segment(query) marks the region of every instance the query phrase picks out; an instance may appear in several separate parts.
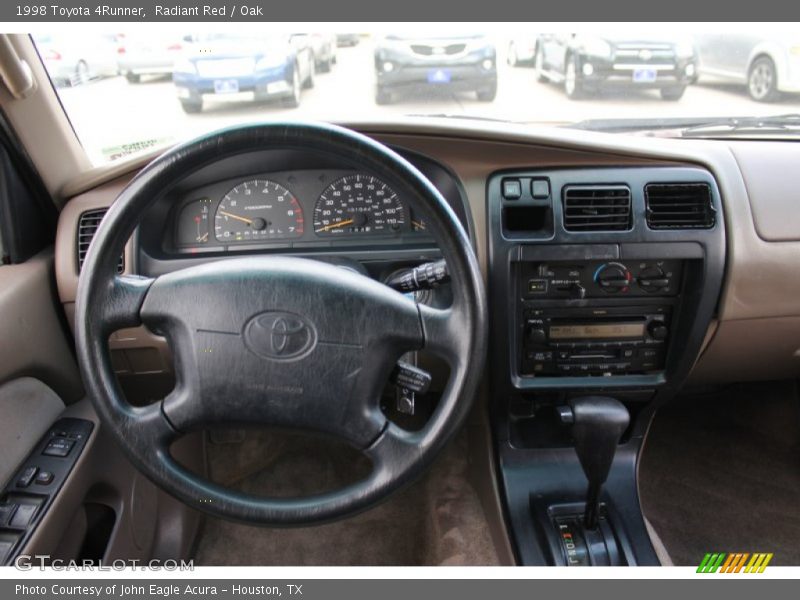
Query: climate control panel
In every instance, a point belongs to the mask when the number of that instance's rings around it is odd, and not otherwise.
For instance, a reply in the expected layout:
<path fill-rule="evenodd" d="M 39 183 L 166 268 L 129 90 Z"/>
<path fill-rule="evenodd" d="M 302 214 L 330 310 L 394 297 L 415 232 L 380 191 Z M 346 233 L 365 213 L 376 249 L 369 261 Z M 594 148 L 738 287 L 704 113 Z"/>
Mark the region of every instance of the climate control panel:
<path fill-rule="evenodd" d="M 523 296 L 527 298 L 557 298 L 572 299 L 618 297 L 672 296 L 678 294 L 682 271 L 682 260 L 634 260 L 626 261 L 536 262 L 520 262 L 519 280 L 521 284 Z"/>

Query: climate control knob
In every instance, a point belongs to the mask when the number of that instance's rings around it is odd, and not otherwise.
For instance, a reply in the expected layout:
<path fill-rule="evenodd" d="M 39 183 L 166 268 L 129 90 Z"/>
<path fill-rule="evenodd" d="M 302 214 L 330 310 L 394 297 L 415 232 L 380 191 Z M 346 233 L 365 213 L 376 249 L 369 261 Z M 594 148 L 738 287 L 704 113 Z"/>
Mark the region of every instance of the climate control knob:
<path fill-rule="evenodd" d="M 628 292 L 633 279 L 631 272 L 621 263 L 612 262 L 604 264 L 597 269 L 594 276 L 594 280 L 603 291 L 612 294 Z"/>
<path fill-rule="evenodd" d="M 661 291 L 667 288 L 670 283 L 669 279 L 661 268 L 657 266 L 651 266 L 643 269 L 639 274 L 637 278 L 637 282 L 642 289 L 648 292 L 653 293 Z"/>

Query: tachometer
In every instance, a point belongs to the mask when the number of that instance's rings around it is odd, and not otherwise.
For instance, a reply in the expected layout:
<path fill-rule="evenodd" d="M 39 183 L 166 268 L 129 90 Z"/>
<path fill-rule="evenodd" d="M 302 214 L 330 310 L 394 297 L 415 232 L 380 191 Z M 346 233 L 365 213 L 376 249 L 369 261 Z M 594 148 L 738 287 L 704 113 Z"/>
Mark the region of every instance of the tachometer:
<path fill-rule="evenodd" d="M 356 174 L 341 178 L 330 185 L 321 195 L 315 205 L 313 217 L 314 232 L 319 236 L 368 233 L 389 234 L 399 231 L 405 223 L 406 216 L 402 203 L 395 192 L 384 182 L 372 175 Z"/>
<path fill-rule="evenodd" d="M 304 230 L 304 221 L 302 209 L 296 198 L 285 188 L 279 184 L 268 180 L 259 179 L 244 182 L 231 189 L 221 200 L 215 213 L 215 236 L 219 242 L 238 242 L 295 238 L 301 236 Z"/>

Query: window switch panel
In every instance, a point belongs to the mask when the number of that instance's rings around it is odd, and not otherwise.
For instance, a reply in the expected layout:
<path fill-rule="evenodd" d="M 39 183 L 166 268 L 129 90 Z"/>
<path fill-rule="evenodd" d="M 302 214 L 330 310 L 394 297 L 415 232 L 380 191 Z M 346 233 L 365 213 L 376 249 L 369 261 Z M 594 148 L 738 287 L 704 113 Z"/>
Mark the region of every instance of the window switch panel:
<path fill-rule="evenodd" d="M 29 541 L 39 523 L 52 505 L 90 439 L 94 426 L 91 421 L 70 417 L 58 419 L 41 438 L 24 462 L 20 464 L 16 473 L 0 490 L 0 567 L 13 561 L 17 551 Z"/>

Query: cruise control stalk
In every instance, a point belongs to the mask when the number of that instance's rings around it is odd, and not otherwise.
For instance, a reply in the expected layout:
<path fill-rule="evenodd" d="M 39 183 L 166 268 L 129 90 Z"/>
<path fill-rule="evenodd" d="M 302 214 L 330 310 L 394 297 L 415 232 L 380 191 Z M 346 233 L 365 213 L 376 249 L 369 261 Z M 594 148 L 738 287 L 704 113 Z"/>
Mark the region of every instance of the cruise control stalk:
<path fill-rule="evenodd" d="M 450 274 L 445 260 L 431 262 L 422 264 L 414 268 L 401 271 L 394 274 L 386 281 L 386 285 L 399 291 L 406 292 L 411 292 L 431 289 L 450 280 Z"/>

